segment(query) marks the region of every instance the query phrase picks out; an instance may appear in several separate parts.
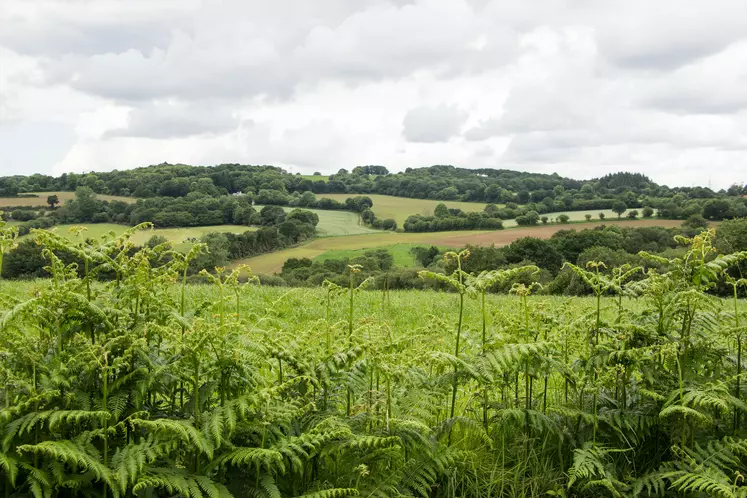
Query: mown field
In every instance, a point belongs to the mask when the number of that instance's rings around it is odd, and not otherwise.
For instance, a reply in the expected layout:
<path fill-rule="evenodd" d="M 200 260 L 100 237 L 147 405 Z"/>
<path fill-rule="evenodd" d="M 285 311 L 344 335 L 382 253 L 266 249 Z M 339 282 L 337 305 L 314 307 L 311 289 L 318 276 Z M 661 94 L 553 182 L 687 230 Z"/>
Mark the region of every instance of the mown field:
<path fill-rule="evenodd" d="M 319 222 L 317 226 L 317 236 L 321 237 L 340 236 L 364 234 L 379 233 L 379 230 L 372 229 L 360 224 L 359 214 L 350 211 L 326 210 L 303 208 L 299 208 L 284 206 L 283 209 L 287 212 L 297 209 L 304 209 L 316 213 L 319 218 Z M 261 210 L 263 205 L 254 205 L 255 209 Z"/>
<path fill-rule="evenodd" d="M 416 262 L 414 257 L 410 252 L 412 248 L 420 246 L 417 244 L 412 244 L 405 243 L 401 244 L 394 244 L 380 248 L 385 249 L 393 256 L 394 265 L 400 267 L 410 267 L 415 266 Z M 364 255 L 365 252 L 371 250 L 368 248 L 360 249 L 344 249 L 327 251 L 313 258 L 314 260 L 323 261 L 331 259 L 352 259 Z"/>
<path fill-rule="evenodd" d="M 329 175 L 300 175 L 302 178 L 314 181 L 318 181 L 320 180 L 326 183 L 329 179 Z"/>
<path fill-rule="evenodd" d="M 747 410 L 742 373 L 743 323 L 747 323 L 746 301 L 707 295 L 708 281 L 720 281 L 735 258 L 714 256 L 708 236 L 701 236 L 683 259 L 669 262 L 673 271 L 636 282 L 609 271 L 575 269 L 597 297 L 569 298 L 533 295 L 540 289 L 518 285 L 511 295 L 484 294 L 489 284 L 512 276 L 500 271 L 479 278 L 461 273 L 438 279 L 458 292 L 366 290 L 354 273 L 347 288 L 268 288 L 239 283 L 235 274 L 213 278 L 209 285 L 179 285 L 183 264 L 179 258 L 152 269 L 147 258 L 111 260 L 120 248 L 91 249 L 91 261 L 113 261 L 118 280 L 105 284 L 72 275 L 53 261 L 54 279 L 0 284 L 0 374 L 1 490 L 6 496 L 68 496 L 71 486 L 79 496 L 289 497 L 406 496 L 439 497 L 632 497 L 665 496 L 734 498 L 745 495 L 740 476 L 747 458 Z"/>
<path fill-rule="evenodd" d="M 174 248 L 180 251 L 188 250 L 194 243 L 189 239 L 198 239 L 207 233 L 213 232 L 230 233 L 242 233 L 256 230 L 258 228 L 240 225 L 215 225 L 206 226 L 175 228 L 166 228 L 146 230 L 136 232 L 131 239 L 136 245 L 143 245 L 154 235 L 163 236 L 174 244 Z M 81 226 L 87 228 L 82 233 L 82 237 L 99 239 L 113 231 L 118 236 L 130 227 L 118 224 L 107 223 L 70 225 L 63 224 L 53 227 L 60 234 L 71 237 L 70 228 Z"/>
<path fill-rule="evenodd" d="M 377 218 L 386 219 L 390 218 L 395 220 L 399 227 L 403 225 L 408 216 L 416 214 L 432 216 L 434 208 L 440 203 L 444 203 L 451 208 L 459 208 L 466 212 L 482 212 L 486 204 L 480 203 L 418 199 L 375 194 L 364 194 L 372 199 L 373 203 L 373 210 Z M 354 197 L 354 194 L 318 194 L 319 198 L 327 197 L 341 202 L 350 197 Z"/>
<path fill-rule="evenodd" d="M 680 220 L 649 220 L 627 220 L 585 223 L 577 225 L 544 225 L 533 227 L 524 227 L 493 231 L 461 231 L 439 232 L 406 233 L 379 232 L 372 234 L 320 238 L 299 246 L 234 262 L 235 267 L 241 264 L 249 264 L 256 273 L 275 273 L 280 271 L 284 262 L 290 258 L 317 258 L 331 251 L 346 251 L 379 248 L 403 244 L 410 245 L 435 245 L 439 247 L 461 248 L 468 244 L 479 245 L 487 245 L 494 244 L 498 246 L 506 245 L 519 238 L 529 236 L 547 239 L 559 230 L 591 228 L 613 223 L 617 226 L 652 226 L 675 227 L 682 225 Z"/>
<path fill-rule="evenodd" d="M 61 206 L 67 201 L 75 198 L 75 192 L 61 191 L 56 192 L 43 192 L 35 193 L 39 197 L 0 197 L 0 209 L 10 206 L 41 207 L 47 206 L 46 200 L 49 195 L 57 195 Z M 98 199 L 106 201 L 111 201 L 115 200 L 130 203 L 134 203 L 137 199 L 130 197 L 116 196 L 97 194 Z"/>
<path fill-rule="evenodd" d="M 606 221 L 614 220 L 618 220 L 618 215 L 611 210 L 600 210 L 567 211 L 544 213 L 540 217 L 547 216 L 550 222 L 554 222 L 557 217 L 563 214 L 567 215 L 569 218 L 569 222 L 586 222 L 586 216 L 587 214 L 591 215 L 593 221 L 599 221 L 599 213 L 604 213 Z M 517 226 L 516 221 L 513 219 L 509 220 L 504 220 L 504 226 L 508 228 Z M 625 213 L 623 213 L 623 219 L 625 219 Z"/>

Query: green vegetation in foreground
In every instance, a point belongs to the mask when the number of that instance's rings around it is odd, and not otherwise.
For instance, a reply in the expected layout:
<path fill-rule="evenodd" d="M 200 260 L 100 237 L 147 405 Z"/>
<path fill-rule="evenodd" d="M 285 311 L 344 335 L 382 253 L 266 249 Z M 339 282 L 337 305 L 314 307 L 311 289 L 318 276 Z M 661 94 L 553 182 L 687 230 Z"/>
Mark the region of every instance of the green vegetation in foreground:
<path fill-rule="evenodd" d="M 487 204 L 484 203 L 470 202 L 445 201 L 422 199 L 417 199 L 376 194 L 364 194 L 373 201 L 373 210 L 377 218 L 384 219 L 390 218 L 395 220 L 400 227 L 403 226 L 408 216 L 416 214 L 425 215 L 432 215 L 437 205 L 441 203 L 447 204 L 449 208 L 457 208 L 467 212 L 482 212 Z M 351 197 L 351 194 L 318 194 L 317 197 L 322 198 L 330 198 L 342 203 L 347 198 Z"/>
<path fill-rule="evenodd" d="M 316 227 L 317 235 L 323 237 L 353 235 L 377 233 L 381 231 L 366 227 L 360 223 L 360 217 L 358 213 L 348 211 L 336 210 L 326 210 L 282 206 L 286 212 L 290 212 L 296 209 L 302 209 L 306 211 L 310 211 L 318 215 L 319 221 Z M 258 211 L 262 210 L 263 205 L 257 205 L 253 207 Z"/>
<path fill-rule="evenodd" d="M 396 267 L 411 267 L 416 266 L 416 261 L 410 250 L 422 244 L 396 244 L 380 247 L 380 249 L 386 249 L 393 257 L 393 262 Z M 334 250 L 325 252 L 313 258 L 316 261 L 324 261 L 334 259 L 352 259 L 363 256 L 369 249 L 355 249 L 351 250 Z"/>
<path fill-rule="evenodd" d="M 123 240 L 82 252 L 88 262 L 108 261 L 118 280 L 100 285 L 92 273 L 79 277 L 50 253 L 53 279 L 0 285 L 7 295 L 0 302 L 0 399 L 2 490 L 6 496 L 68 496 L 72 484 L 76 496 L 182 496 L 191 498 L 399 496 L 482 497 L 713 496 L 732 498 L 744 496 L 740 475 L 747 460 L 747 420 L 742 365 L 747 306 L 736 295 L 747 283 L 727 279 L 723 271 L 747 256 L 713 254 L 708 233 L 695 238 L 685 257 L 668 260 L 666 273 L 652 273 L 643 281 L 628 283 L 633 268 L 569 267 L 591 287 L 594 298 L 572 299 L 535 296 L 536 286 L 514 285 L 512 295 L 492 296 L 485 289 L 511 277 L 513 270 L 471 275 L 459 271 L 469 253 L 447 255 L 458 271 L 451 275 L 423 274 L 454 290 L 450 293 L 369 291 L 351 267 L 348 286 L 290 290 L 239 284 L 238 273 L 205 276 L 211 285 L 178 284 L 190 257 L 176 256 L 166 263 L 147 249 L 130 257 L 122 254 Z M 734 299 L 718 299 L 706 293 L 710 283 L 734 286 Z M 44 233 L 40 242 L 53 246 L 62 242 Z"/>
<path fill-rule="evenodd" d="M 205 226 L 178 228 L 169 228 L 145 230 L 136 232 L 130 240 L 137 245 L 143 245 L 153 236 L 162 236 L 174 244 L 174 248 L 180 251 L 188 250 L 194 243 L 191 239 L 197 240 L 206 234 L 212 232 L 240 234 L 249 231 L 254 231 L 258 228 L 240 225 L 215 225 L 213 226 Z M 113 231 L 117 237 L 130 227 L 118 224 L 104 223 L 99 224 L 63 225 L 54 226 L 56 232 L 66 237 L 74 238 L 70 232 L 70 228 L 83 226 L 87 229 L 82 232 L 83 237 L 88 238 L 99 239 Z"/>

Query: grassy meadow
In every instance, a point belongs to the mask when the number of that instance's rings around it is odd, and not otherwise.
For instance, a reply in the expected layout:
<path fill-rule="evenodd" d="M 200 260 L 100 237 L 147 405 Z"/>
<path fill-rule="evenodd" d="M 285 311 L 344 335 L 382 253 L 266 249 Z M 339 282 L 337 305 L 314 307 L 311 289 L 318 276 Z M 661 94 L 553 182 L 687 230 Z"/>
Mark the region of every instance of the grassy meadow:
<path fill-rule="evenodd" d="M 0 283 L 0 379 L 3 491 L 8 496 L 59 496 L 72 485 L 80 496 L 182 496 L 191 498 L 400 496 L 443 497 L 628 497 L 664 496 L 737 498 L 744 495 L 739 475 L 747 455 L 747 407 L 742 377 L 743 326 L 747 321 L 746 301 L 707 295 L 706 279 L 721 278 L 732 259 L 712 255 L 709 235 L 699 236 L 682 259 L 670 263 L 677 271 L 632 283 L 615 272 L 572 270 L 588 283 L 593 297 L 574 298 L 534 295 L 540 289 L 518 285 L 509 296 L 485 293 L 489 285 L 511 276 L 501 270 L 480 277 L 458 274 L 437 279 L 457 292 L 373 290 L 352 273 L 349 286 L 314 288 L 264 287 L 238 281 L 236 272 L 208 277 L 203 285 L 180 283 L 185 264 L 179 257 L 151 268 L 148 257 L 110 258 L 120 247 L 93 248 L 88 257 L 112 262 L 118 279 L 106 284 L 75 275 L 53 260 L 53 279 Z"/>
<path fill-rule="evenodd" d="M 600 210 L 565 211 L 563 211 L 544 213 L 540 215 L 542 217 L 547 216 L 552 223 L 559 215 L 566 214 L 569 218 L 569 222 L 586 222 L 586 216 L 587 214 L 591 215 L 591 222 L 600 221 L 599 217 L 599 213 L 604 213 L 605 217 L 605 221 L 614 221 L 618 220 L 618 215 L 611 210 L 604 209 Z M 507 228 L 518 226 L 514 218 L 510 220 L 504 220 L 504 226 Z M 625 213 L 623 213 L 622 219 L 625 219 Z M 638 213 L 640 218 L 640 209 Z"/>
<path fill-rule="evenodd" d="M 432 215 L 435 208 L 439 203 L 444 203 L 451 208 L 459 208 L 466 212 L 482 212 L 486 204 L 480 203 L 418 199 L 375 194 L 364 194 L 372 199 L 373 203 L 373 210 L 377 218 L 386 219 L 390 218 L 395 220 L 399 227 L 403 225 L 408 216 L 416 214 L 425 215 Z M 356 196 L 353 194 L 318 194 L 319 198 L 327 197 L 343 203 L 347 198 Z"/>
<path fill-rule="evenodd" d="M 57 195 L 61 206 L 67 201 L 75 198 L 75 192 L 65 191 L 57 191 L 55 192 L 44 192 L 32 193 L 39 197 L 0 197 L 0 208 L 11 206 L 38 207 L 43 207 L 47 206 L 46 200 L 49 195 Z M 97 194 L 97 198 L 104 201 L 120 201 L 130 203 L 134 203 L 137 199 L 130 197 L 105 195 L 101 194 Z"/>
<path fill-rule="evenodd" d="M 379 230 L 372 229 L 360 224 L 359 214 L 348 211 L 311 209 L 303 207 L 301 208 L 282 206 L 287 213 L 295 209 L 302 209 L 316 213 L 319 218 L 319 222 L 316 228 L 318 237 L 342 236 L 379 233 Z M 255 205 L 254 208 L 258 211 L 262 209 L 263 205 Z"/>
<path fill-rule="evenodd" d="M 422 244 L 401 243 L 382 247 L 387 250 L 392 254 L 394 261 L 394 265 L 400 267 L 411 267 L 416 266 L 416 261 L 410 251 L 412 248 L 420 246 Z M 323 253 L 313 258 L 314 260 L 323 261 L 330 259 L 352 259 L 358 257 L 363 256 L 365 252 L 371 250 L 370 248 L 365 248 L 361 249 L 349 249 L 331 250 Z"/>
<path fill-rule="evenodd" d="M 326 183 L 327 182 L 329 181 L 329 175 L 299 175 L 301 178 L 310 180 L 314 181 L 318 181 L 320 180 Z"/>
<path fill-rule="evenodd" d="M 210 226 L 184 227 L 180 228 L 164 228 L 138 231 L 131 238 L 132 242 L 138 245 L 144 245 L 153 235 L 160 235 L 173 243 L 175 249 L 181 251 L 188 250 L 194 243 L 187 239 L 197 239 L 210 232 L 233 233 L 243 233 L 247 231 L 256 231 L 256 227 L 237 225 L 214 225 Z M 69 230 L 74 227 L 83 226 L 86 230 L 82 231 L 82 236 L 86 238 L 100 239 L 113 231 L 115 235 L 119 235 L 131 227 L 123 225 L 108 223 L 99 223 L 95 224 L 73 225 L 60 224 L 52 228 L 61 234 L 73 238 Z M 29 234 L 24 237 L 33 236 Z"/>

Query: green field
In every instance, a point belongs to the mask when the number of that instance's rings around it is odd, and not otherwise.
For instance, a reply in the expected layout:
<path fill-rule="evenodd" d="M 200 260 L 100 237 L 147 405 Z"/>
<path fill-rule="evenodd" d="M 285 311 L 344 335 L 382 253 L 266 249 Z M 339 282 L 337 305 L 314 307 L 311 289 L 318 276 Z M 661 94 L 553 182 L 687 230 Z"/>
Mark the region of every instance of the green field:
<path fill-rule="evenodd" d="M 418 199 L 375 194 L 363 194 L 372 199 L 373 203 L 373 210 L 377 217 L 381 219 L 386 219 L 390 218 L 394 219 L 401 228 L 408 216 L 417 214 L 430 216 L 437 205 L 441 203 L 445 204 L 450 208 L 458 208 L 466 212 L 482 212 L 486 204 L 480 203 Z M 330 198 L 343 203 L 345 199 L 356 196 L 355 194 L 317 194 L 321 198 Z"/>
<path fill-rule="evenodd" d="M 173 243 L 175 249 L 182 251 L 188 250 L 192 243 L 186 239 L 198 239 L 209 232 L 234 233 L 242 233 L 248 231 L 254 231 L 258 228 L 239 225 L 215 225 L 213 226 L 206 226 L 175 228 L 167 228 L 138 231 L 130 240 L 137 245 L 143 245 L 154 235 L 161 235 Z M 76 237 L 69 231 L 73 226 L 83 226 L 87 229 L 82 233 L 83 237 L 98 239 L 113 232 L 118 236 L 130 227 L 117 224 L 101 223 L 99 224 L 71 225 L 64 224 L 53 227 L 57 233 L 72 239 Z"/>
<path fill-rule="evenodd" d="M 547 216 L 552 224 L 558 215 L 564 214 L 569 216 L 569 222 L 586 222 L 585 214 L 591 215 L 591 222 L 596 222 L 600 221 L 599 216 L 600 212 L 605 214 L 605 221 L 614 221 L 618 219 L 618 215 L 611 210 L 600 210 L 567 211 L 544 213 L 539 216 L 542 217 Z M 508 228 L 517 226 L 516 221 L 512 219 L 513 220 L 504 220 L 504 227 Z M 625 214 L 627 213 L 623 213 L 622 219 L 626 219 Z M 640 218 L 640 209 L 638 213 Z"/>
<path fill-rule="evenodd" d="M 315 182 L 320 180 L 326 183 L 327 182 L 329 181 L 329 175 L 298 175 L 302 178 L 310 180 L 315 181 Z"/>
<path fill-rule="evenodd" d="M 334 210 L 327 210 L 311 209 L 303 207 L 298 208 L 294 207 L 282 206 L 287 213 L 295 209 L 304 209 L 316 213 L 319 217 L 319 223 L 316 228 L 317 230 L 317 236 L 324 237 L 378 233 L 381 231 L 369 228 L 359 223 L 359 215 L 350 211 Z M 254 208 L 259 211 L 265 206 L 255 204 Z"/>
<path fill-rule="evenodd" d="M 57 195 L 61 205 L 75 197 L 75 192 L 66 191 L 62 192 L 42 192 L 34 193 L 40 197 L 0 197 L 0 210 L 5 206 L 43 207 L 47 206 L 46 201 L 48 196 L 53 195 Z M 137 199 L 132 197 L 114 196 L 109 195 L 97 194 L 97 199 L 105 201 L 120 201 L 128 203 L 134 203 Z"/>
<path fill-rule="evenodd" d="M 420 246 L 421 244 L 402 243 L 381 247 L 382 248 L 388 250 L 392 255 L 394 259 L 394 265 L 400 267 L 411 267 L 416 265 L 416 261 L 410 251 L 412 248 Z M 324 261 L 330 259 L 342 259 L 346 258 L 351 259 L 358 257 L 363 256 L 366 251 L 372 250 L 372 248 L 365 248 L 363 249 L 344 249 L 327 251 L 313 258 L 316 261 Z"/>

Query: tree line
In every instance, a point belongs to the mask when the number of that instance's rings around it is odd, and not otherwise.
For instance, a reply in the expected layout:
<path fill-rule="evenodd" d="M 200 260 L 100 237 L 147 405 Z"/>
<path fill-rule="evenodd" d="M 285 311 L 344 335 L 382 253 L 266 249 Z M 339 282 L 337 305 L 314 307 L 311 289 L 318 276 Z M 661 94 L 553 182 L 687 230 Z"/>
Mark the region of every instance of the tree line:
<path fill-rule="evenodd" d="M 459 251 L 467 250 L 470 256 L 462 261 L 462 270 L 473 275 L 492 270 L 510 270 L 517 267 L 534 266 L 540 269 L 538 273 L 518 273 L 512 278 L 490 288 L 491 292 L 507 292 L 513 284 L 538 282 L 544 285 L 539 292 L 560 295 L 584 295 L 591 291 L 577 274 L 563 265 L 571 263 L 583 268 L 590 261 L 602 262 L 606 267 L 640 266 L 646 269 L 667 270 L 666 266 L 640 255 L 644 253 L 667 257 L 677 256 L 682 250 L 677 248 L 676 236 L 694 236 L 706 228 L 703 224 L 685 223 L 682 228 L 602 226 L 578 231 L 574 229 L 560 230 L 547 240 L 531 237 L 523 237 L 504 247 L 468 245 Z M 326 280 L 343 285 L 348 275 L 348 265 L 360 265 L 362 278 L 371 277 L 373 289 L 425 289 L 448 290 L 449 286 L 437 281 L 427 281 L 418 277 L 418 272 L 424 268 L 447 275 L 455 271 L 455 264 L 443 261 L 444 249 L 434 246 L 417 246 L 410 249 L 416 266 L 406 268 L 396 267 L 391 253 L 386 249 L 371 250 L 355 258 L 328 259 L 321 261 L 304 258 L 290 258 L 284 264 L 280 273 L 274 277 L 262 276 L 263 282 L 273 285 L 304 286 L 316 287 Z M 723 221 L 716 231 L 715 246 L 720 253 L 728 254 L 747 250 L 747 219 Z M 747 264 L 743 263 L 730 270 L 735 278 L 747 274 Z M 711 291 L 721 294 L 729 293 L 723 281 L 713 287 Z M 646 274 L 642 273 L 636 278 L 643 278 Z"/>
<path fill-rule="evenodd" d="M 642 174 L 622 172 L 584 181 L 552 175 L 497 169 L 468 169 L 445 165 L 438 165 L 425 168 L 407 168 L 404 172 L 392 174 L 384 166 L 357 166 L 350 171 L 343 169 L 327 177 L 293 175 L 279 167 L 230 164 L 211 166 L 174 165 L 166 163 L 129 170 L 80 174 L 70 173 L 55 177 L 43 175 L 0 177 L 0 196 L 13 196 L 30 192 L 57 191 L 72 191 L 81 186 L 91 187 L 96 193 L 146 198 L 153 197 L 183 197 L 196 192 L 214 196 L 241 193 L 251 194 L 273 203 L 290 202 L 288 195 L 308 193 L 382 194 L 413 198 L 505 204 L 510 203 L 535 205 L 533 209 L 542 212 L 570 210 L 610 209 L 615 201 L 622 200 L 630 209 L 647 205 L 672 211 L 667 217 L 686 218 L 692 213 L 677 214 L 675 207 L 685 210 L 692 209 L 689 201 L 717 200 L 733 202 L 747 193 L 747 186 L 735 185 L 717 192 L 705 187 L 670 187 L 658 185 Z M 739 213 L 724 213 L 729 209 L 717 204 L 713 208 L 713 216 L 736 217 Z"/>
<path fill-rule="evenodd" d="M 262 226 L 255 231 L 248 230 L 240 234 L 210 232 L 201 237 L 199 242 L 208 249 L 191 260 L 188 273 L 195 274 L 202 270 L 214 271 L 215 267 L 222 267 L 234 260 L 253 256 L 282 249 L 305 241 L 313 237 L 319 220 L 317 214 L 307 210 L 295 209 L 288 213 L 280 206 L 265 206 L 257 214 L 257 223 Z M 0 262 L 0 276 L 7 278 L 37 278 L 49 276 L 47 269 L 50 260 L 44 253 L 42 248 L 37 242 L 34 233 L 9 246 Z M 80 254 L 59 249 L 55 253 L 58 258 L 66 264 L 74 264 L 77 272 L 82 272 L 86 265 Z M 162 235 L 155 234 L 145 244 L 151 248 L 159 247 L 165 248 L 172 246 Z M 96 247 L 100 241 L 87 238 L 83 229 L 79 234 L 80 243 L 87 247 Z M 103 271 L 98 274 L 103 279 L 115 278 L 110 272 Z M 139 248 L 134 246 L 127 250 L 134 254 Z M 153 264 L 163 264 L 169 261 L 165 260 Z M 143 223 L 152 226 L 150 222 Z"/>

